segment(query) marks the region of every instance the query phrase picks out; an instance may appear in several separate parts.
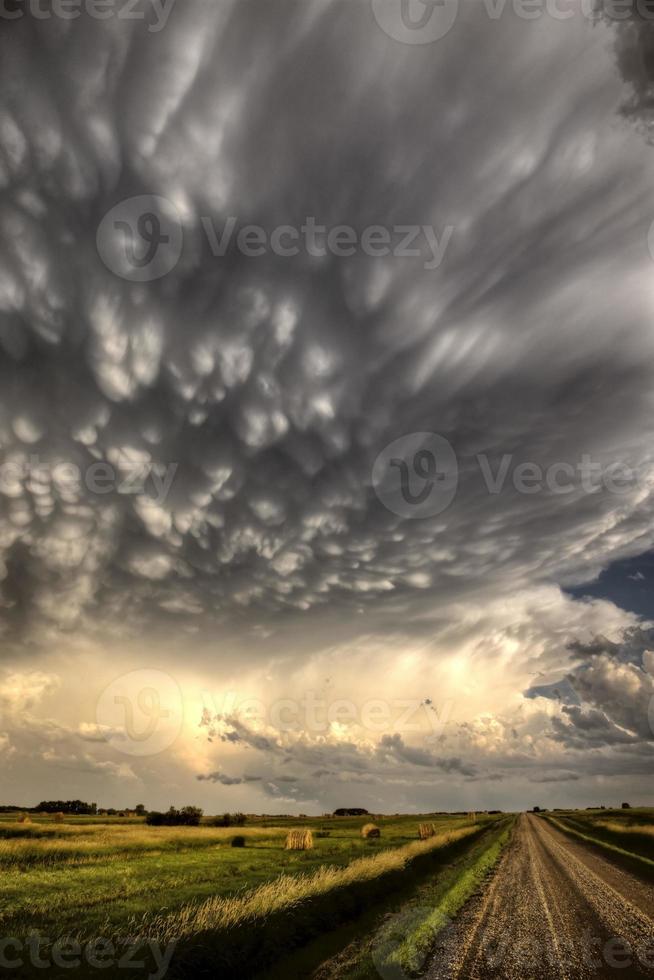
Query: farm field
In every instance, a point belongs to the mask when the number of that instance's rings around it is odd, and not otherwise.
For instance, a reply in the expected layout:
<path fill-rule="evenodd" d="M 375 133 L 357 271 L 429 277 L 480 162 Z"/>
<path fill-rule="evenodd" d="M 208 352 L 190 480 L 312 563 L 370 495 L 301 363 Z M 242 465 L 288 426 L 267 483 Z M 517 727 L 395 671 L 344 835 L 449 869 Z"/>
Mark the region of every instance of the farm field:
<path fill-rule="evenodd" d="M 605 809 L 557 811 L 548 814 L 548 818 L 561 828 L 584 839 L 589 843 L 594 843 L 608 851 L 612 851 L 617 859 L 621 857 L 627 860 L 634 856 L 642 866 L 643 873 L 651 866 L 651 872 L 654 877 L 654 808 L 634 808 L 632 809 Z"/>
<path fill-rule="evenodd" d="M 418 818 L 382 819 L 382 836 L 377 840 L 364 841 L 359 834 L 363 819 L 306 820 L 301 823 L 314 831 L 314 847 L 307 851 L 286 851 L 284 845 L 288 827 L 299 825 L 297 821 L 275 826 L 247 826 L 242 828 L 186 827 L 148 827 L 142 819 L 124 819 L 72 817 L 62 824 L 54 824 L 50 818 L 35 818 L 27 826 L 8 819 L 0 819 L 0 865 L 2 880 L 0 915 L 5 929 L 78 927 L 82 916 L 84 925 L 91 929 L 125 926 L 130 919 L 163 908 L 172 909 L 205 897 L 223 896 L 257 886 L 281 874 L 295 875 L 326 866 L 341 867 L 356 859 L 416 840 Z M 435 817 L 436 826 L 451 829 L 465 825 L 466 818 Z M 246 837 L 245 850 L 229 846 L 236 835 Z M 329 833 L 329 837 L 316 837 L 320 833 Z"/>
<path fill-rule="evenodd" d="M 350 918 L 356 919 L 367 894 L 379 896 L 389 886 L 407 885 L 416 866 L 441 849 L 467 846 L 467 842 L 482 836 L 498 817 L 432 814 L 426 817 L 408 816 L 374 818 L 382 836 L 363 840 L 360 827 L 370 818 L 330 818 L 252 822 L 244 827 L 150 827 L 138 818 L 73 817 L 60 824 L 47 817 L 33 817 L 28 824 L 6 816 L 0 819 L 0 914 L 4 936 L 25 936 L 35 931 L 42 936 L 111 937 L 117 942 L 128 936 L 153 936 L 160 942 L 178 941 L 192 961 L 197 939 L 206 947 L 209 937 L 228 931 L 234 948 L 228 956 L 239 956 L 240 926 L 256 939 L 258 927 L 291 915 L 295 924 L 303 921 L 304 906 L 330 908 L 319 929 L 327 930 Z M 300 826 L 312 830 L 313 848 L 306 850 L 285 850 L 287 830 Z M 434 837 L 419 842 L 418 825 L 426 820 L 433 824 Z M 285 933 L 285 949 L 301 943 L 293 928 Z M 233 837 L 245 837 L 245 847 L 231 847 Z M 307 935 L 315 935 L 315 922 L 304 924 Z M 331 905 L 335 895 L 338 912 Z"/>

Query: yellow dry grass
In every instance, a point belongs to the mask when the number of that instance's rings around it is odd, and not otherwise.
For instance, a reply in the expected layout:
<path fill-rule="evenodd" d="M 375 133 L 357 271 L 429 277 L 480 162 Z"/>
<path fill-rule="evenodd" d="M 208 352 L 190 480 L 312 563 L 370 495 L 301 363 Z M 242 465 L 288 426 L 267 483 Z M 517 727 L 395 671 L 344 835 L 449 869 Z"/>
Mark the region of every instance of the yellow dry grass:
<path fill-rule="evenodd" d="M 4 839 L 0 838 L 0 866 L 42 864 L 49 865 L 57 862 L 78 863 L 100 862 L 113 855 L 128 854 L 135 855 L 166 851 L 192 850 L 198 847 L 214 847 L 229 843 L 234 833 L 233 828 L 194 827 L 149 827 L 143 824 L 125 825 L 90 825 L 31 823 L 5 822 L 1 828 L 7 835 Z M 247 838 L 272 839 L 283 837 L 285 830 L 281 828 L 241 828 L 240 832 Z"/>
<path fill-rule="evenodd" d="M 648 824 L 642 824 L 628 825 L 619 821 L 603 820 L 596 820 L 592 822 L 594 826 L 602 828 L 614 833 L 625 834 L 642 834 L 654 836 L 654 825 Z"/>
<path fill-rule="evenodd" d="M 372 880 L 393 871 L 404 871 L 416 857 L 445 846 L 477 832 L 479 828 L 468 826 L 438 834 L 427 841 L 418 841 L 368 857 L 356 859 L 344 868 L 322 866 L 318 871 L 304 875 L 292 876 L 284 875 L 240 895 L 211 898 L 199 904 L 191 903 L 168 915 L 158 915 L 143 924 L 145 934 L 160 941 L 189 938 L 210 930 L 227 929 L 265 919 L 275 912 L 292 910 L 308 899 L 328 892 L 332 889 Z"/>

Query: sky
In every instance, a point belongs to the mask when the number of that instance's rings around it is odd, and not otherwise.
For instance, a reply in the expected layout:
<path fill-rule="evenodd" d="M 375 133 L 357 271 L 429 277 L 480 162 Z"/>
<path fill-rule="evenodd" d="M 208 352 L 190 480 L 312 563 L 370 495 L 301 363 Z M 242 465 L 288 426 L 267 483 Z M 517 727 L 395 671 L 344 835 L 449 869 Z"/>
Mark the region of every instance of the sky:
<path fill-rule="evenodd" d="M 0 802 L 33 806 L 43 799 L 81 798 L 108 807 L 198 804 L 207 812 L 320 813 L 355 805 L 380 813 L 654 802 L 654 614 L 651 598 L 654 539 L 654 150 L 632 109 L 645 65 L 634 26 L 590 22 L 587 3 L 572 3 L 565 19 L 550 2 L 530 18 L 517 5 L 448 0 L 442 8 L 388 0 L 242 0 L 96 5 L 75 0 L 67 6 L 5 4 L 0 42 Z"/>

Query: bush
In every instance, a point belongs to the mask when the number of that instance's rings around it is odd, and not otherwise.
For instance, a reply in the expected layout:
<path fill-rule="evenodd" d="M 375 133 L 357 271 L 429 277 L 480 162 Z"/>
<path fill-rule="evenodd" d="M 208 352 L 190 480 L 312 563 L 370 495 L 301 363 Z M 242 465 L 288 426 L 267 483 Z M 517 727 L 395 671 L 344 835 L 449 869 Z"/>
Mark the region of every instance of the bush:
<path fill-rule="evenodd" d="M 153 826 L 172 826 L 177 825 L 194 826 L 198 826 L 203 813 L 202 809 L 192 806 L 187 806 L 179 810 L 171 806 L 167 812 L 151 811 L 146 817 L 146 823 Z"/>
<path fill-rule="evenodd" d="M 286 838 L 285 849 L 290 850 L 308 850 L 313 848 L 313 837 L 312 832 L 309 828 L 292 830 L 288 833 Z"/>
<path fill-rule="evenodd" d="M 231 843 L 231 847 L 241 848 L 246 846 L 246 840 L 245 836 L 241 835 L 237 835 L 232 838 Z"/>
<path fill-rule="evenodd" d="M 213 817 L 209 822 L 211 826 L 219 827 L 240 826 L 244 826 L 246 822 L 246 818 L 245 814 L 238 812 L 232 814 L 228 812 L 220 816 Z"/>
<path fill-rule="evenodd" d="M 381 838 L 381 832 L 379 827 L 371 823 L 368 823 L 363 826 L 361 830 L 361 837 L 368 839 Z"/>

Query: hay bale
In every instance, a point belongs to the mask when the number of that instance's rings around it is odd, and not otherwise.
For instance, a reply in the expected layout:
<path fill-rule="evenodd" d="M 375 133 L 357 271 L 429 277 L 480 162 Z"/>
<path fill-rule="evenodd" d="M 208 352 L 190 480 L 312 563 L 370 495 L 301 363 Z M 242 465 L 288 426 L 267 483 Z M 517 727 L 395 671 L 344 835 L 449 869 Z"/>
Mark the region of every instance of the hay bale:
<path fill-rule="evenodd" d="M 246 839 L 244 835 L 237 835 L 232 838 L 231 843 L 231 848 L 242 848 L 246 846 Z"/>
<path fill-rule="evenodd" d="M 363 826 L 361 830 L 361 836 L 366 839 L 372 839 L 381 837 L 381 832 L 379 827 L 371 823 L 368 823 Z"/>
<path fill-rule="evenodd" d="M 421 840 L 425 840 L 435 836 L 436 832 L 435 828 L 433 823 L 421 823 L 419 826 L 419 837 Z"/>
<path fill-rule="evenodd" d="M 53 816 L 53 821 L 56 823 L 63 823 L 65 818 L 65 817 L 63 812 L 56 812 Z"/>
<path fill-rule="evenodd" d="M 285 850 L 308 850 L 313 848 L 313 834 L 309 828 L 291 830 L 287 835 L 285 845 Z"/>
<path fill-rule="evenodd" d="M 28 814 L 24 812 L 20 813 L 16 821 L 21 824 L 30 824 L 31 820 Z"/>

